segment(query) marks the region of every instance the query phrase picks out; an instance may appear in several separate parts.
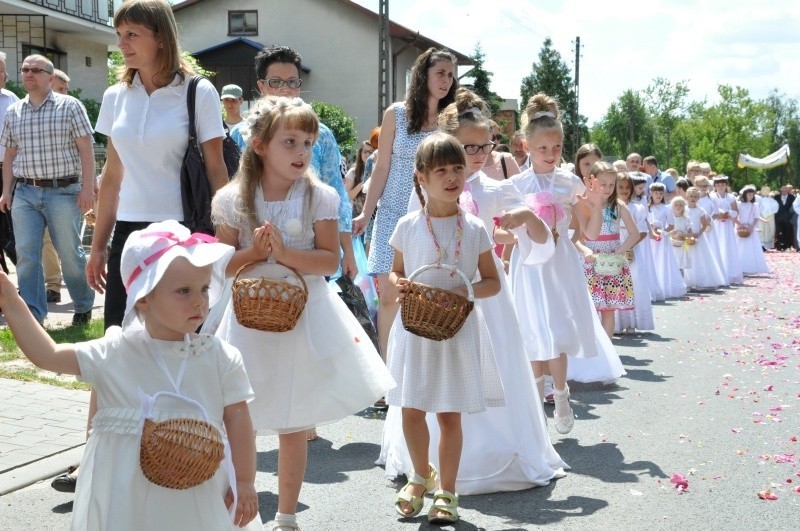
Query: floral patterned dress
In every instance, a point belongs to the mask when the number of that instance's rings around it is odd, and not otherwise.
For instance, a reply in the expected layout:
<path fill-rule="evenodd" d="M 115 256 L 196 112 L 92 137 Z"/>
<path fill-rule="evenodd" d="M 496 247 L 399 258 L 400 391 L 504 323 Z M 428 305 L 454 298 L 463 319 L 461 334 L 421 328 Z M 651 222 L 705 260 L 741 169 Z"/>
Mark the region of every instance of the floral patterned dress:
<path fill-rule="evenodd" d="M 588 284 L 590 294 L 596 310 L 601 311 L 628 310 L 634 308 L 633 287 L 629 266 L 624 265 L 619 275 L 601 275 L 595 271 L 595 263 L 584 261 L 583 265 Z M 603 210 L 603 220 L 600 234 L 596 240 L 585 239 L 583 243 L 596 254 L 612 254 L 621 246 L 620 233 L 620 217 L 607 205 Z"/>

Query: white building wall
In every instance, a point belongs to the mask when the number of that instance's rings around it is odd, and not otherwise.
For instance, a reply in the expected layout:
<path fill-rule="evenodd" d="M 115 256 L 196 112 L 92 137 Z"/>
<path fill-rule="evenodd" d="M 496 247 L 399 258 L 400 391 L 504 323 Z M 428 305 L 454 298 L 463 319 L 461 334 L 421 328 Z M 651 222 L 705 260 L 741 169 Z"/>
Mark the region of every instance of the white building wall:
<path fill-rule="evenodd" d="M 290 46 L 301 54 L 304 66 L 310 69 L 310 74 L 303 74 L 302 97 L 308 101 L 323 101 L 340 106 L 355 119 L 359 141 L 367 139 L 372 128 L 379 123 L 378 102 L 378 41 L 379 29 L 377 19 L 333 0 L 240 0 L 233 4 L 225 0 L 207 0 L 196 6 L 178 11 L 176 15 L 183 49 L 194 52 L 236 39 L 227 35 L 227 13 L 228 9 L 245 10 L 259 10 L 258 35 L 245 38 L 267 45 L 280 44 Z M 405 70 L 410 67 L 419 52 L 415 49 L 409 49 L 401 54 L 397 72 L 399 78 L 398 99 L 403 99 L 405 91 Z"/>
<path fill-rule="evenodd" d="M 74 34 L 67 34 L 56 32 L 48 32 L 50 40 L 48 46 L 67 52 L 67 64 L 61 67 L 71 79 L 70 88 L 74 89 L 78 88 L 82 89 L 81 97 L 93 99 L 100 102 L 108 84 L 107 79 L 108 66 L 107 59 L 108 49 L 107 45 L 81 39 Z"/>

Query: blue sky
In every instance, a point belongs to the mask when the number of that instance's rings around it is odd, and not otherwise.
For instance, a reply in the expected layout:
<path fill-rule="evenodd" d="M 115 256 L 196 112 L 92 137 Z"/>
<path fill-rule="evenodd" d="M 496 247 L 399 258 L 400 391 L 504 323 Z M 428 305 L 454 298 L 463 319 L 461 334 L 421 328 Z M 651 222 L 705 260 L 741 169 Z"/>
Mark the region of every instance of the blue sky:
<path fill-rule="evenodd" d="M 763 98 L 774 88 L 794 99 L 800 99 L 800 1 L 748 2 L 740 0 L 659 0 L 599 2 L 590 0 L 389 0 L 389 15 L 392 20 L 466 54 L 470 54 L 479 40 L 486 56 L 486 68 L 493 73 L 492 89 L 507 98 L 519 98 L 520 80 L 529 73 L 546 37 L 550 37 L 567 65 L 574 69 L 574 42 L 576 35 L 581 37 L 580 110 L 592 123 L 602 117 L 610 105 L 627 89 L 642 90 L 656 77 L 688 82 L 690 99 L 715 101 L 718 84 L 737 85 L 746 88 L 754 98 Z M 354 0 L 377 12 L 379 0 Z"/>

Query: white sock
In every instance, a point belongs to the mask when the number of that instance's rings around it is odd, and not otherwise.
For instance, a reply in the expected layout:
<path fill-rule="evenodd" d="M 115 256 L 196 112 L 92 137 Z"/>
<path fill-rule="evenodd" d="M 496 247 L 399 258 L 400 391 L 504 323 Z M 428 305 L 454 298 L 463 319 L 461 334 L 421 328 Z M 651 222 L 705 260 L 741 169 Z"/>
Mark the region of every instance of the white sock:
<path fill-rule="evenodd" d="M 296 514 L 283 514 L 276 511 L 275 523 L 280 526 L 296 526 Z"/>
<path fill-rule="evenodd" d="M 571 411 L 569 403 L 569 390 L 567 386 L 562 390 L 555 389 L 554 392 L 555 410 L 556 414 L 560 417 L 565 417 L 569 415 Z"/>

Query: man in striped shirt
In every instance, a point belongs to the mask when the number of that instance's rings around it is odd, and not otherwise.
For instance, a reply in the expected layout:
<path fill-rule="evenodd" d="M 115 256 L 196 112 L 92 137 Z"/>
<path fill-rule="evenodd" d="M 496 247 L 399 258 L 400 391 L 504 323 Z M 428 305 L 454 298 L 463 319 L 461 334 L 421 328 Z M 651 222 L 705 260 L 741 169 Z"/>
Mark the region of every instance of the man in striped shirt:
<path fill-rule="evenodd" d="M 52 92 L 54 66 L 50 60 L 41 55 L 32 55 L 24 59 L 21 70 L 23 84 L 28 92 L 26 97 L 8 107 L 0 142 L 6 149 L 3 161 L 3 189 L 0 198 L 0 211 L 11 211 L 17 252 L 17 274 L 20 293 L 38 321 L 43 322 L 47 314 L 47 304 L 43 278 L 41 250 L 45 225 L 49 228 L 53 243 L 61 260 L 64 278 L 74 305 L 73 324 L 82 325 L 89 322 L 94 301 L 94 291 L 88 286 L 84 274 L 86 259 L 79 233 L 82 214 L 93 205 L 95 167 L 92 146 L 92 128 L 85 110 L 78 99 Z"/>

